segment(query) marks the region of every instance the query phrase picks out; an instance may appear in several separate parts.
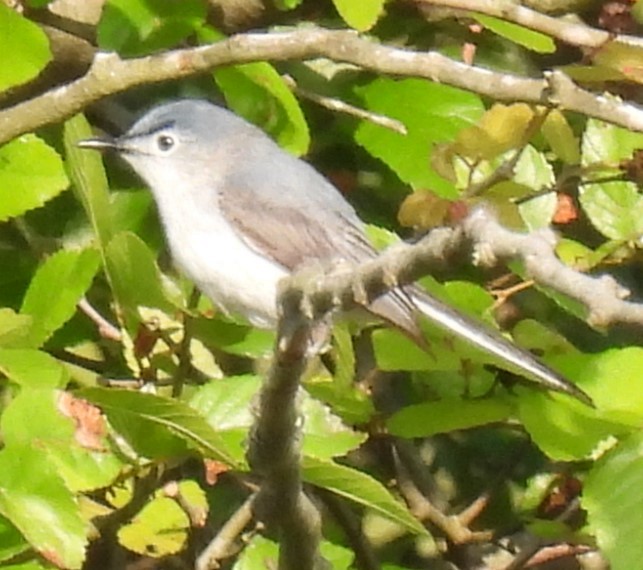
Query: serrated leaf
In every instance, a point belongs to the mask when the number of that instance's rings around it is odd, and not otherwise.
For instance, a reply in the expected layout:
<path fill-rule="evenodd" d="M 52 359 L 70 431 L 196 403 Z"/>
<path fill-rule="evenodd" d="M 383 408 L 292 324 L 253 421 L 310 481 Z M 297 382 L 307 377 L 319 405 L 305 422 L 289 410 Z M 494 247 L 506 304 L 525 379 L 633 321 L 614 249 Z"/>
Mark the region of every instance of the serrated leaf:
<path fill-rule="evenodd" d="M 97 250 L 87 249 L 83 250 L 61 250 L 48 257 L 39 267 L 31 282 L 23 300 L 21 312 L 34 318 L 30 334 L 31 343 L 36 347 L 40 346 L 75 314 L 77 303 L 89 288 L 100 264 L 100 256 Z"/>
<path fill-rule="evenodd" d="M 557 461 L 571 461 L 587 458 L 601 441 L 617 433 L 626 431 L 625 427 L 602 419 L 594 412 L 581 404 L 568 398 L 564 400 L 557 395 L 549 395 L 533 392 L 521 394 L 518 403 L 519 418 L 535 443 L 550 458 Z"/>
<path fill-rule="evenodd" d="M 53 467 L 65 483 L 67 488 L 74 491 L 87 491 L 105 487 L 114 481 L 123 465 L 113 454 L 103 450 L 97 451 L 81 446 L 75 436 L 80 427 L 62 412 L 60 402 L 63 392 L 51 389 L 24 389 L 13 399 L 0 419 L 0 425 L 5 443 L 9 445 L 29 444 L 40 449 L 43 460 Z M 91 429 L 97 429 L 92 424 Z"/>
<path fill-rule="evenodd" d="M 485 27 L 498 35 L 537 53 L 554 53 L 556 50 L 556 45 L 552 38 L 542 33 L 533 30 L 526 27 L 491 16 L 475 13 L 473 15 L 476 20 Z"/>
<path fill-rule="evenodd" d="M 164 286 L 163 280 L 154 255 L 147 245 L 137 236 L 130 232 L 119 232 L 109 243 L 105 251 L 107 269 L 115 296 L 124 314 L 126 325 L 131 333 L 135 332 L 140 320 L 139 307 L 154 307 L 170 313 L 174 312 L 179 304 L 179 299 L 174 295 L 170 295 L 168 288 Z"/>
<path fill-rule="evenodd" d="M 427 402 L 403 408 L 389 418 L 386 425 L 391 434 L 407 438 L 426 437 L 436 434 L 475 427 L 491 423 L 504 421 L 511 415 L 513 407 L 507 400 L 489 399 L 463 400 L 443 400 L 432 402 Z"/>
<path fill-rule="evenodd" d="M 97 38 L 100 48 L 107 51 L 116 51 L 121 54 L 132 56 L 151 52 L 174 46 L 194 32 L 205 20 L 206 12 L 204 3 L 199 0 L 184 0 L 177 2 L 170 0 L 108 0 L 104 6 L 97 30 Z"/>
<path fill-rule="evenodd" d="M 306 456 L 303 462 L 302 473 L 305 481 L 345 497 L 374 511 L 388 519 L 401 525 L 413 534 L 428 535 L 427 531 L 400 501 L 396 500 L 380 482 L 363 472 L 325 460 L 315 459 Z"/>
<path fill-rule="evenodd" d="M 637 567 L 643 558 L 643 541 L 631 539 L 640 535 L 640 530 L 643 526 L 643 495 L 639 492 L 643 485 L 643 436 L 639 430 L 610 451 L 593 466 L 585 481 L 581 503 L 588 514 L 588 522 L 602 552 L 607 558 L 612 570 L 630 570 Z"/>
<path fill-rule="evenodd" d="M 594 227 L 606 237 L 615 240 L 623 241 L 636 240 L 643 232 L 643 199 L 634 184 L 625 182 L 606 182 L 598 184 L 585 184 L 580 194 L 580 202 Z"/>
<path fill-rule="evenodd" d="M 145 393 L 116 389 L 89 388 L 79 391 L 79 396 L 101 407 L 116 430 L 142 455 L 149 457 L 167 457 L 185 453 L 188 445 L 199 450 L 207 456 L 233 466 L 237 465 L 238 461 L 221 437 L 195 409 L 179 401 Z"/>
<path fill-rule="evenodd" d="M 643 376 L 640 372 L 643 368 L 643 347 L 632 346 L 621 349 L 611 349 L 587 358 L 584 368 L 576 372 L 579 378 L 584 378 L 583 387 L 589 390 L 598 408 L 605 411 L 610 419 L 621 422 L 632 427 L 641 425 L 643 421 Z M 582 371 L 582 376 L 578 373 Z"/>
<path fill-rule="evenodd" d="M 416 188 L 430 189 L 438 195 L 446 198 L 458 196 L 455 188 L 431 168 L 431 149 L 436 143 L 451 141 L 462 128 L 475 122 L 481 115 L 484 109 L 478 96 L 454 88 L 418 79 L 395 80 L 386 78 L 379 78 L 366 85 L 355 88 L 356 94 L 361 97 L 369 110 L 397 119 L 407 127 L 408 134 L 404 135 L 365 121 L 361 122 L 355 132 L 355 140 L 371 154 L 387 164 L 401 180 Z"/>
<path fill-rule="evenodd" d="M 36 77 L 45 67 L 52 57 L 47 36 L 39 27 L 5 4 L 0 2 L 0 53 L 2 53 L 2 65 L 0 65 L 0 91 L 4 91 L 13 86 L 24 83 Z"/>
<path fill-rule="evenodd" d="M 60 156 L 50 146 L 34 135 L 26 134 L 0 147 L 0 221 L 23 214 L 30 210 L 41 206 L 67 188 L 68 182 Z"/>
<path fill-rule="evenodd" d="M 617 182 L 586 182 L 580 189 L 580 202 L 595 228 L 609 238 L 617 240 L 625 240 L 636 239 L 643 231 L 643 201 L 634 183 Z M 636 150 L 643 147 L 643 135 L 596 120 L 590 119 L 583 135 L 582 146 L 582 165 L 588 169 L 587 176 L 588 180 L 615 177 L 621 174 L 618 165 L 620 161 L 630 158 Z"/>
<path fill-rule="evenodd" d="M 58 566 L 71 569 L 79 569 L 84 561 L 85 553 L 87 527 L 80 515 L 78 506 L 72 494 L 65 486 L 53 467 L 43 460 L 42 452 L 30 444 L 6 446 L 0 453 L 0 473 L 2 473 L 2 484 L 0 488 L 0 512 L 18 528 L 31 544 L 35 550 Z"/>
<path fill-rule="evenodd" d="M 69 374 L 60 362 L 48 354 L 40 351 L 29 349 L 22 349 L 0 348 L 0 370 L 8 379 L 24 388 L 64 388 L 69 379 Z"/>
<path fill-rule="evenodd" d="M 373 27 L 382 13 L 385 0 L 361 0 L 357 2 L 353 0 L 333 0 L 333 3 L 343 20 L 351 27 L 359 31 L 366 31 Z"/>

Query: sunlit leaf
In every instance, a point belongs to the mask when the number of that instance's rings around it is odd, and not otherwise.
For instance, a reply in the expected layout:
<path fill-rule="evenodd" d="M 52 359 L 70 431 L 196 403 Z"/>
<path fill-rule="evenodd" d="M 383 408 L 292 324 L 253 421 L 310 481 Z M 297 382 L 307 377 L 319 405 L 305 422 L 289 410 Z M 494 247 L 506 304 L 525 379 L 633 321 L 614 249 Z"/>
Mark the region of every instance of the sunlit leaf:
<path fill-rule="evenodd" d="M 457 193 L 454 187 L 432 169 L 431 162 L 431 148 L 438 143 L 451 140 L 462 128 L 471 124 L 481 116 L 483 109 L 482 103 L 477 96 L 451 87 L 417 79 L 396 80 L 385 78 L 378 78 L 370 83 L 355 88 L 355 92 L 363 99 L 368 109 L 399 120 L 407 127 L 408 134 L 404 135 L 363 120 L 355 132 L 355 140 L 370 153 L 384 162 L 405 182 L 416 188 L 430 189 L 441 197 L 455 197 Z"/>
<path fill-rule="evenodd" d="M 43 460 L 42 453 L 30 443 L 8 446 L 0 451 L 0 471 L 2 475 L 2 486 L 0 490 L 0 512 L 18 528 L 31 544 L 35 550 L 58 566 L 75 570 L 80 568 L 84 560 L 85 552 L 87 527 L 80 515 L 77 503 L 52 466 Z"/>
<path fill-rule="evenodd" d="M 365 31 L 374 26 L 383 10 L 385 0 L 360 0 L 358 3 L 353 0 L 332 0 L 335 6 L 340 15 L 349 26 L 359 31 Z"/>
<path fill-rule="evenodd" d="M 426 530 L 401 502 L 395 499 L 385 487 L 375 479 L 363 472 L 325 460 L 315 459 L 309 457 L 304 459 L 303 466 L 303 477 L 307 482 L 331 491 L 369 508 L 383 516 L 401 525 L 409 531 L 415 534 L 423 535 L 428 534 Z"/>
<path fill-rule="evenodd" d="M 28 288 L 20 311 L 34 318 L 30 335 L 34 346 L 40 346 L 59 328 L 73 316 L 78 302 L 88 289 L 99 267 L 100 259 L 98 251 L 93 249 L 83 250 L 61 250 L 47 258 L 38 269 Z M 53 290 L 56 294 L 52 295 Z"/>
<path fill-rule="evenodd" d="M 0 91 L 4 91 L 10 87 L 24 83 L 37 76 L 43 69 L 52 57 L 47 36 L 37 25 L 24 17 L 4 3 L 0 2 L 0 53 L 2 53 L 2 65 L 0 65 Z"/>
<path fill-rule="evenodd" d="M 612 570 L 629 570 L 638 566 L 643 556 L 643 542 L 636 540 L 628 540 L 627 537 L 637 536 L 643 526 L 643 496 L 639 491 L 643 483 L 643 440 L 641 432 L 637 431 L 605 455 L 593 466 L 584 483 L 582 502 L 583 508 L 588 512 L 588 522 L 601 550 L 607 558 Z"/>
<path fill-rule="evenodd" d="M 30 210 L 41 206 L 67 188 L 68 182 L 63 166 L 62 160 L 55 150 L 34 135 L 24 135 L 0 147 L 0 221 L 20 215 Z"/>

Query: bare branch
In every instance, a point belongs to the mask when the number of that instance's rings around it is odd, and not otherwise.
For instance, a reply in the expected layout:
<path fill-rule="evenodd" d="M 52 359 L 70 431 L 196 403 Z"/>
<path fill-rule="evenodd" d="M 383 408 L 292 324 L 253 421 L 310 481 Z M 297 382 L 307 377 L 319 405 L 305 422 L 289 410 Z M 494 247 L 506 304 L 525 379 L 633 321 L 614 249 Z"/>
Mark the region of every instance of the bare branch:
<path fill-rule="evenodd" d="M 58 122 L 80 111 L 92 102 L 139 85 L 176 79 L 204 73 L 218 66 L 264 60 L 280 61 L 324 56 L 337 61 L 348 62 L 377 73 L 401 76 L 422 77 L 504 101 L 520 101 L 564 108 L 620 125 L 635 131 L 643 131 L 643 109 L 588 92 L 576 86 L 570 90 L 571 80 L 562 81 L 560 72 L 538 79 L 526 78 L 475 67 L 454 60 L 435 52 L 420 52 L 381 45 L 350 31 L 338 31 L 313 28 L 279 33 L 241 34 L 208 46 L 171 51 L 141 58 L 124 60 L 115 54 L 97 54 L 87 74 L 78 80 L 0 112 L 0 144 L 45 125 Z"/>
<path fill-rule="evenodd" d="M 487 209 L 478 209 L 464 222 L 464 229 L 469 238 L 477 245 L 478 253 L 483 257 L 490 255 L 490 265 L 498 259 L 519 259 L 524 263 L 527 273 L 539 284 L 548 286 L 584 304 L 588 311 L 587 320 L 593 326 L 605 327 L 618 322 L 643 325 L 643 305 L 623 300 L 629 295 L 629 291 L 618 284 L 611 276 L 605 275 L 596 277 L 583 274 L 563 264 L 555 254 L 556 237 L 550 230 L 542 230 L 528 234 L 523 234 L 504 229 Z"/>
<path fill-rule="evenodd" d="M 623 35 L 615 35 L 603 30 L 597 29 L 583 24 L 557 18 L 541 13 L 519 4 L 513 0 L 414 0 L 420 4 L 439 6 L 480 13 L 492 16 L 515 23 L 550 36 L 571 45 L 582 47 L 597 49 L 609 42 L 618 43 L 634 47 L 643 48 L 643 39 L 639 37 Z"/>
<path fill-rule="evenodd" d="M 300 468 L 300 425 L 297 404 L 297 395 L 301 378 L 305 368 L 312 324 L 299 314 L 301 304 L 293 299 L 292 292 L 297 291 L 299 287 L 287 288 L 290 279 L 286 279 L 285 289 L 280 295 L 279 300 L 282 312 L 279 324 L 271 369 L 261 388 L 256 419 L 251 431 L 247 457 L 252 470 L 263 478 L 261 486 L 253 505 L 257 518 L 278 529 L 280 538 L 279 570 L 321 570 L 327 566 L 319 551 L 321 536 L 321 518 L 318 511 L 303 491 Z M 293 276 L 293 281 L 297 282 L 298 276 Z"/>

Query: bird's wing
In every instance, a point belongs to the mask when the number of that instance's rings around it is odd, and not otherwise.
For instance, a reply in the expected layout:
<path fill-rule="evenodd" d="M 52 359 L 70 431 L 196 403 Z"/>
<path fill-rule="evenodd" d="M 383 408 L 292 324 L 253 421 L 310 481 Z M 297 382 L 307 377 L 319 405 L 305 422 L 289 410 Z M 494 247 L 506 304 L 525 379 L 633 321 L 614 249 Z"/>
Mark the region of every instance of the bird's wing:
<path fill-rule="evenodd" d="M 349 237 L 353 242 L 360 229 L 346 226 L 322 224 L 317 217 L 309 212 L 305 214 L 299 209 L 270 200 L 263 199 L 261 195 L 244 186 L 235 186 L 219 191 L 219 203 L 222 214 L 248 246 L 290 271 L 294 270 L 310 260 L 328 260 L 343 258 L 349 261 L 355 261 L 356 254 L 346 244 Z"/>
<path fill-rule="evenodd" d="M 293 195 L 283 203 L 267 199 L 252 190 L 248 186 L 239 184 L 219 191 L 219 207 L 229 223 L 248 246 L 291 272 L 306 263 L 314 260 L 329 261 L 342 259 L 356 264 L 373 258 L 376 253 L 366 238 L 362 224 L 349 206 L 330 212 L 317 211 L 314 215 L 304 215 L 301 208 L 292 203 Z M 398 327 L 420 345 L 427 345 L 416 320 L 416 310 L 405 291 L 395 290 L 375 300 L 368 308 L 370 312 Z"/>

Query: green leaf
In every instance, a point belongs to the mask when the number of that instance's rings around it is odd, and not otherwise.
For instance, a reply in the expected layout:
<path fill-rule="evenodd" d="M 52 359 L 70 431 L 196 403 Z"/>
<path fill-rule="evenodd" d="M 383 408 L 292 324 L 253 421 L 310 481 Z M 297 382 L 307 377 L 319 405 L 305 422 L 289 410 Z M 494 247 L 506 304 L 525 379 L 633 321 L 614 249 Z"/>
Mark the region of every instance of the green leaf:
<path fill-rule="evenodd" d="M 283 148 L 296 155 L 301 155 L 307 152 L 310 142 L 308 126 L 298 101 L 274 67 L 265 61 L 217 68 L 213 73 L 216 83 L 221 90 L 230 109 L 254 124 L 259 126 L 270 134 Z M 211 43 L 225 39 L 224 35 L 214 29 L 204 26 L 199 31 L 200 43 Z"/>
<path fill-rule="evenodd" d="M 631 182 L 606 182 L 587 183 L 581 186 L 580 195 L 581 204 L 595 228 L 608 238 L 625 241 L 638 238 L 643 231 L 643 199 L 638 192 L 637 186 Z M 588 175 L 590 179 L 602 179 L 621 175 L 618 165 L 620 161 L 630 158 L 635 150 L 643 147 L 643 134 L 629 131 L 594 119 L 589 119 L 582 141 L 582 165 L 589 170 Z"/>
<path fill-rule="evenodd" d="M 89 288 L 100 264 L 100 257 L 98 251 L 93 249 L 83 250 L 61 250 L 47 258 L 37 271 L 31 282 L 23 300 L 21 313 L 33 316 L 33 324 L 30 336 L 33 346 L 41 346 L 50 336 L 70 319 L 76 311 L 77 303 Z"/>
<path fill-rule="evenodd" d="M 157 496 L 139 511 L 130 523 L 120 528 L 118 532 L 119 543 L 134 552 L 155 558 L 175 554 L 185 547 L 190 527 L 190 521 L 187 514 L 175 500 L 168 497 Z"/>
<path fill-rule="evenodd" d="M 632 346 L 621 349 L 612 349 L 586 358 L 583 368 L 578 362 L 560 363 L 574 370 L 575 377 L 583 379 L 583 388 L 590 392 L 595 403 L 599 409 L 604 411 L 608 418 L 633 427 L 640 426 L 643 421 L 643 376 L 640 372 L 643 368 L 643 347 Z M 563 368 L 563 373 L 572 374 Z"/>
<path fill-rule="evenodd" d="M 107 51 L 115 51 L 128 56 L 139 55 L 172 47 L 193 33 L 203 22 L 206 16 L 205 5 L 201 0 L 183 0 L 179 2 L 172 0 L 108 0 L 104 6 L 97 30 L 97 38 L 100 49 Z"/>
<path fill-rule="evenodd" d="M 0 91 L 4 91 L 13 86 L 24 83 L 36 77 L 45 67 L 52 57 L 47 36 L 37 25 L 28 20 L 5 4 L 0 2 L 0 53 L 2 53 L 2 65 L 0 65 Z"/>
<path fill-rule="evenodd" d="M 643 541 L 631 539 L 640 535 L 640 530 L 643 526 L 643 495 L 639 492 L 643 485 L 643 434 L 639 430 L 611 450 L 594 465 L 584 483 L 582 501 L 583 508 L 587 511 L 589 526 L 595 536 L 602 553 L 608 558 L 611 570 L 630 570 L 637 567 L 643 558 Z"/>
<path fill-rule="evenodd" d="M 405 135 L 365 121 L 361 122 L 355 132 L 355 140 L 370 153 L 384 162 L 405 182 L 416 188 L 429 189 L 443 197 L 456 197 L 456 188 L 433 170 L 430 164 L 432 148 L 436 143 L 451 141 L 462 128 L 472 124 L 481 117 L 484 109 L 479 97 L 461 90 L 419 79 L 396 80 L 385 78 L 378 78 L 369 84 L 355 88 L 355 92 L 363 99 L 367 109 L 400 120 L 406 127 L 409 133 Z"/>
<path fill-rule="evenodd" d="M 333 3 L 343 20 L 351 27 L 359 31 L 366 31 L 373 27 L 382 13 L 385 0 L 361 0 L 357 2 L 353 0 L 333 0 Z"/>
<path fill-rule="evenodd" d="M 571 461 L 587 458 L 601 441 L 617 433 L 627 431 L 624 426 L 603 420 L 592 410 L 575 401 L 555 395 L 544 394 L 531 391 L 529 393 L 521 391 L 521 396 L 518 401 L 519 418 L 535 443 L 550 458 L 557 461 Z"/>
<path fill-rule="evenodd" d="M 192 320 L 190 326 L 192 335 L 207 344 L 215 346 L 227 353 L 254 358 L 266 355 L 271 351 L 274 344 L 274 332 L 258 329 L 219 318 L 214 319 L 208 318 L 197 318 Z"/>
<path fill-rule="evenodd" d="M 580 162 L 580 153 L 579 142 L 563 113 L 556 109 L 552 109 L 548 114 L 542 126 L 541 131 L 548 144 L 556 155 L 566 164 L 575 165 Z"/>
<path fill-rule="evenodd" d="M 586 458 L 607 438 L 627 433 L 639 426 L 643 420 L 643 379 L 639 371 L 643 365 L 643 349 L 635 346 L 622 349 L 615 349 L 593 355 L 564 352 L 560 357 L 549 359 L 555 368 L 572 381 L 578 380 L 584 390 L 590 394 L 596 405 L 596 409 L 591 409 L 570 398 L 556 394 L 547 395 L 538 393 L 522 394 L 519 400 L 519 416 L 535 443 L 548 455 L 554 459 L 567 461 Z"/>
<path fill-rule="evenodd" d="M 11 402 L 2 416 L 0 422 L 4 440 L 8 445 L 29 444 L 41 450 L 44 461 L 51 465 L 65 482 L 67 488 L 74 491 L 87 491 L 105 487 L 112 483 L 119 474 L 122 466 L 119 460 L 105 449 L 96 450 L 83 447 L 79 441 L 85 442 L 78 437 L 85 429 L 91 431 L 91 438 L 100 441 L 100 433 L 98 427 L 91 417 L 79 415 L 75 418 L 76 424 L 62 411 L 64 406 L 61 402 L 69 396 L 65 392 L 51 389 L 24 389 Z"/>
<path fill-rule="evenodd" d="M 80 391 L 78 395 L 101 407 L 115 429 L 142 455 L 154 458 L 165 458 L 186 453 L 186 443 L 210 457 L 234 466 L 238 463 L 235 457 L 222 438 L 195 409 L 179 401 L 145 393 L 116 389 L 89 388 Z"/>
<path fill-rule="evenodd" d="M 0 370 L 10 381 L 14 382 L 24 388 L 64 388 L 69 380 L 69 374 L 62 364 L 47 353 L 29 349 L 22 349 L 0 348 Z"/>
<path fill-rule="evenodd" d="M 104 250 L 112 235 L 110 212 L 110 200 L 107 180 L 100 153 L 84 149 L 80 149 L 77 145 L 78 141 L 93 137 L 93 130 L 83 115 L 77 115 L 65 122 L 63 137 L 65 147 L 66 165 L 75 195 L 81 203 L 96 235 L 100 249 Z"/>
<path fill-rule="evenodd" d="M 422 349 L 405 336 L 393 329 L 377 329 L 372 334 L 373 350 L 378 368 L 384 371 L 391 371 L 402 370 L 415 371 L 430 370 L 438 368 L 445 369 L 459 369 L 461 365 L 460 361 L 454 353 L 448 361 L 444 358 L 445 352 L 433 350 L 430 353 Z"/>
<path fill-rule="evenodd" d="M 242 549 L 234 566 L 234 570 L 257 570 L 263 568 L 276 568 L 279 557 L 279 546 L 274 542 L 264 537 L 257 532 L 246 547 Z"/>
<path fill-rule="evenodd" d="M 517 24 L 499 19 L 492 16 L 475 13 L 473 15 L 476 20 L 485 27 L 498 35 L 537 53 L 554 53 L 556 50 L 556 45 L 552 38 L 548 36 Z"/>
<path fill-rule="evenodd" d="M 274 0 L 275 5 L 278 9 L 283 10 L 291 10 L 295 8 L 301 4 L 304 0 Z"/>
<path fill-rule="evenodd" d="M 261 379 L 256 376 L 234 376 L 212 382 L 198 390 L 190 401 L 190 405 L 204 415 L 209 423 L 223 439 L 235 438 L 239 451 L 239 458 L 243 457 L 244 442 L 247 437 L 247 431 L 254 422 L 253 405 L 261 386 Z M 302 451 L 304 455 L 321 458 L 327 458 L 344 455 L 365 441 L 365 436 L 344 425 L 326 406 L 310 397 L 307 393 L 302 392 L 299 402 L 300 412 L 303 417 L 303 438 Z"/>
<path fill-rule="evenodd" d="M 146 244 L 135 234 L 128 232 L 119 232 L 108 244 L 105 252 L 107 269 L 115 296 L 122 310 L 128 330 L 134 334 L 141 319 L 137 307 L 154 307 L 170 313 L 174 312 L 180 305 L 179 292 L 171 291 L 168 283 L 164 281 L 155 260 L 155 256 Z"/>
<path fill-rule="evenodd" d="M 348 427 L 326 406 L 306 394 L 300 402 L 300 410 L 304 419 L 302 452 L 305 456 L 326 459 L 345 455 L 358 447 L 366 440 L 366 434 L 360 433 Z"/>
<path fill-rule="evenodd" d="M 64 170 L 62 161 L 57 153 L 43 141 L 34 135 L 28 134 L 20 137 L 0 147 L 0 221 L 23 214 L 32 209 L 39 207 L 56 196 L 68 187 L 68 181 Z"/>
<path fill-rule="evenodd" d="M 635 184 L 624 182 L 605 182 L 594 184 L 585 184 L 580 193 L 580 203 L 595 228 L 608 238 L 621 241 L 636 240 L 643 232 L 643 198 L 639 193 Z"/>
<path fill-rule="evenodd" d="M 512 413 L 513 407 L 508 401 L 495 398 L 493 399 L 459 400 L 444 400 L 423 403 L 405 407 L 391 416 L 387 422 L 388 429 L 392 434 L 407 438 L 426 437 L 440 433 L 446 433 L 456 430 L 469 428 L 506 420 Z"/>
<path fill-rule="evenodd" d="M 30 547 L 16 527 L 9 522 L 5 517 L 0 516 L 0 562 L 4 562 L 13 558 L 30 549 Z M 2 566 L 3 569 L 8 567 L 5 563 Z"/>
<path fill-rule="evenodd" d="M 420 535 L 427 535 L 427 531 L 422 525 L 407 509 L 400 501 L 396 500 L 382 484 L 370 476 L 360 471 L 325 460 L 305 457 L 303 463 L 303 476 L 305 481 L 331 491 L 375 511 L 386 518 L 402 526 L 412 533 Z"/>
<path fill-rule="evenodd" d="M 31 346 L 30 335 L 33 320 L 30 316 L 17 314 L 12 309 L 6 308 L 0 308 L 0 347 L 9 348 L 26 348 Z"/>
<path fill-rule="evenodd" d="M 18 528 L 36 551 L 60 567 L 79 570 L 84 560 L 87 528 L 79 513 L 79 508 L 73 496 L 50 464 L 43 460 L 42 452 L 30 443 L 22 445 L 13 445 L 5 447 L 0 453 L 0 473 L 2 473 L 2 485 L 0 489 L 0 512 Z"/>

